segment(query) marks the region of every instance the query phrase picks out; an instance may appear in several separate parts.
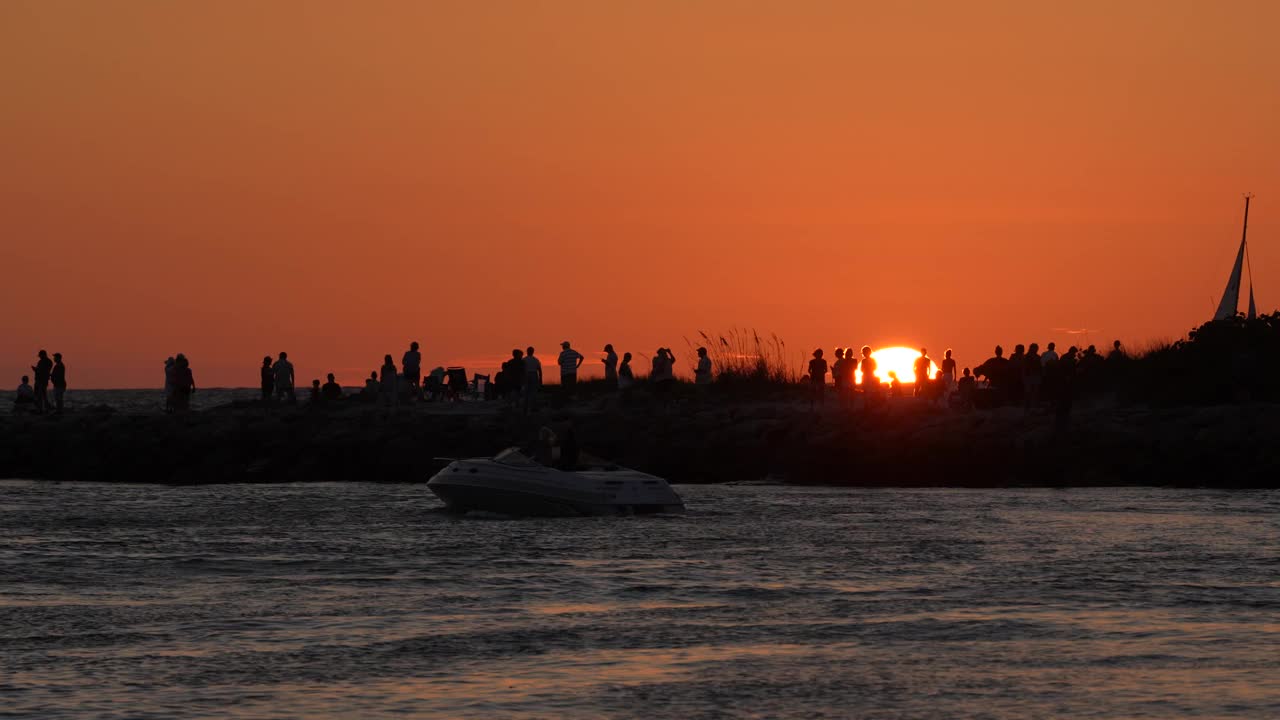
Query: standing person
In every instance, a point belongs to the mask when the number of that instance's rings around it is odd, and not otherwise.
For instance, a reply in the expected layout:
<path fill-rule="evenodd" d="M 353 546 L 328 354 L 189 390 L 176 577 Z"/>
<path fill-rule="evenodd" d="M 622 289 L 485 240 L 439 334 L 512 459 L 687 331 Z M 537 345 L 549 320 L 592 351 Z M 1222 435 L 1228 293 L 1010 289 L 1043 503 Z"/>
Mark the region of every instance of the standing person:
<path fill-rule="evenodd" d="M 844 384 L 844 372 L 847 362 L 845 358 L 845 349 L 838 346 L 835 350 L 835 359 L 830 368 L 835 392 L 838 400 L 843 396 Z"/>
<path fill-rule="evenodd" d="M 661 404 L 665 407 L 671 402 L 675 383 L 674 376 L 675 356 L 669 348 L 659 347 L 651 363 L 651 374 L 650 379 L 654 386 L 654 391 Z"/>
<path fill-rule="evenodd" d="M 1043 366 L 1038 344 L 1031 343 L 1022 364 L 1022 372 L 1024 411 L 1029 412 L 1039 403 L 1043 377 Z"/>
<path fill-rule="evenodd" d="M 388 354 L 384 356 L 384 363 L 381 369 L 379 395 L 383 398 L 384 404 L 394 407 L 398 406 L 399 396 L 397 385 L 397 369 L 394 364 L 392 355 Z"/>
<path fill-rule="evenodd" d="M 173 402 L 176 366 L 176 359 L 172 356 L 167 358 L 164 364 L 164 388 L 165 406 L 164 410 L 167 414 L 173 412 L 174 408 Z"/>
<path fill-rule="evenodd" d="M 808 365 L 811 395 L 810 405 L 812 409 L 815 404 L 822 405 L 824 401 L 825 388 L 828 365 L 823 356 L 823 351 L 820 347 L 814 351 Z"/>
<path fill-rule="evenodd" d="M 929 375 L 932 364 L 932 360 L 928 357 L 926 348 L 921 348 L 920 355 L 914 362 L 913 367 L 915 378 L 913 393 L 914 397 L 928 396 L 927 391 L 929 387 L 930 379 Z"/>
<path fill-rule="evenodd" d="M 190 399 L 195 390 L 194 378 L 188 361 L 183 354 L 179 353 L 176 357 L 174 367 L 173 405 L 175 412 L 184 413 L 190 408 Z"/>
<path fill-rule="evenodd" d="M 872 349 L 868 346 L 863 346 L 861 349 L 862 358 L 860 368 L 862 375 L 862 387 L 864 395 L 864 401 L 868 401 L 875 397 L 879 391 L 880 381 L 876 375 L 877 367 L 877 363 L 874 357 L 872 357 Z"/>
<path fill-rule="evenodd" d="M 61 353 L 53 353 L 54 364 L 51 373 L 51 381 L 53 388 L 55 411 L 56 414 L 62 414 L 63 410 L 64 397 L 67 386 L 66 375 L 66 369 L 62 359 Z"/>
<path fill-rule="evenodd" d="M 618 387 L 618 377 L 617 373 L 618 357 L 611 344 L 604 345 L 605 358 L 603 359 L 604 369 L 604 378 L 607 385 L 610 389 L 614 389 Z"/>
<path fill-rule="evenodd" d="M 542 383 L 543 375 L 541 360 L 535 357 L 535 348 L 529 345 L 525 352 L 525 356 L 523 360 L 524 366 L 523 391 L 524 395 L 524 414 L 531 414 L 536 408 L 537 393 Z"/>
<path fill-rule="evenodd" d="M 270 405 L 274 391 L 274 370 L 272 366 L 272 360 L 270 356 L 264 356 L 262 365 L 260 371 L 260 378 L 262 402 L 263 406 L 265 407 Z"/>
<path fill-rule="evenodd" d="M 48 390 L 53 364 L 45 350 L 41 349 L 38 353 L 38 360 L 36 365 L 30 366 L 34 373 L 35 385 L 35 412 L 41 414 L 49 410 Z"/>
<path fill-rule="evenodd" d="M 1054 401 L 1056 430 L 1063 431 L 1068 427 L 1072 410 L 1079 363 L 1077 357 L 1078 349 L 1072 345 L 1058 362 L 1054 382 L 1055 392 Z"/>
<path fill-rule="evenodd" d="M 584 356 L 572 349 L 568 340 L 561 343 L 562 350 L 559 355 L 558 360 L 562 397 L 566 402 L 572 398 L 577 382 L 577 372 L 585 360 Z"/>
<path fill-rule="evenodd" d="M 273 367 L 275 392 L 277 399 L 281 399 L 287 395 L 290 403 L 296 405 L 297 400 L 294 387 L 295 383 L 294 367 L 287 357 L 287 353 L 282 351 Z"/>
<path fill-rule="evenodd" d="M 502 366 L 505 387 L 506 401 L 514 407 L 518 405 L 522 396 L 522 390 L 525 372 L 523 357 L 523 350 L 513 349 L 511 358 L 504 362 Z"/>
<path fill-rule="evenodd" d="M 695 368 L 695 385 L 701 395 L 705 396 L 708 392 L 713 380 L 712 362 L 705 347 L 699 347 L 696 352 L 698 359 Z"/>
<path fill-rule="evenodd" d="M 634 373 L 631 365 L 632 359 L 632 354 L 628 352 L 623 354 L 621 364 L 618 370 L 618 389 L 622 395 L 624 400 L 629 399 L 631 391 L 635 383 Z"/>
<path fill-rule="evenodd" d="M 953 353 L 952 349 L 947 349 L 944 354 L 944 359 L 940 368 L 941 379 L 944 384 L 944 391 L 949 394 L 956 389 L 957 379 L 957 374 L 956 372 L 957 364 L 953 357 Z"/>
<path fill-rule="evenodd" d="M 402 367 L 404 379 L 412 397 L 418 396 L 420 392 L 421 366 L 421 356 L 418 342 L 414 341 L 410 345 L 409 350 L 405 352 L 402 361 Z"/>

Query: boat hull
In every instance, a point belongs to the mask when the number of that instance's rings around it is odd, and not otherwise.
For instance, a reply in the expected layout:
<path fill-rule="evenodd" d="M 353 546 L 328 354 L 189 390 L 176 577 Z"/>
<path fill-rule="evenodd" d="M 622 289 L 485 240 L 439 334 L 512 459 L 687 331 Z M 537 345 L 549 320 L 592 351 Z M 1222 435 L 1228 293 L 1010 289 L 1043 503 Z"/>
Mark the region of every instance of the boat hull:
<path fill-rule="evenodd" d="M 564 472 L 540 466 L 514 468 L 485 459 L 455 461 L 435 475 L 428 483 L 428 488 L 445 503 L 447 510 L 460 513 L 482 511 L 519 516 L 562 516 L 623 515 L 683 512 L 684 503 L 663 479 L 625 469 L 590 472 Z"/>

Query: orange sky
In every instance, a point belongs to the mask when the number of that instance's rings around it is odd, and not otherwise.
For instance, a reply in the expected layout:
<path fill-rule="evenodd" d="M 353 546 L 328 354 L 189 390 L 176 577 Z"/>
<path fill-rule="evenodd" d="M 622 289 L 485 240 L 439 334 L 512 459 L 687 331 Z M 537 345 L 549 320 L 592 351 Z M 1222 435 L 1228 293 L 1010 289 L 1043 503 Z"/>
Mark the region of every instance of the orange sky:
<path fill-rule="evenodd" d="M 1260 306 L 1273 309 L 1280 282 L 1280 2 L 1254 2 L 687 2 L 84 2 L 8 0 L 0 5 L 0 385 L 14 385 L 40 347 L 65 353 L 73 387 L 159 386 L 163 357 L 185 351 L 201 385 L 255 385 L 261 356 L 288 349 L 302 382 L 332 369 L 351 384 L 415 338 L 424 344 L 426 366 L 461 361 L 477 369 L 530 342 L 550 356 L 563 338 L 588 351 L 609 343 L 645 356 L 668 344 L 687 365 L 683 336 L 738 325 L 776 332 L 796 348 L 870 343 L 954 347 L 962 364 L 978 364 L 995 342 L 1072 341 L 1060 328 L 1090 328 L 1095 343 L 1177 337 L 1212 314 L 1237 247 L 1243 190 L 1256 192 L 1249 237 Z"/>

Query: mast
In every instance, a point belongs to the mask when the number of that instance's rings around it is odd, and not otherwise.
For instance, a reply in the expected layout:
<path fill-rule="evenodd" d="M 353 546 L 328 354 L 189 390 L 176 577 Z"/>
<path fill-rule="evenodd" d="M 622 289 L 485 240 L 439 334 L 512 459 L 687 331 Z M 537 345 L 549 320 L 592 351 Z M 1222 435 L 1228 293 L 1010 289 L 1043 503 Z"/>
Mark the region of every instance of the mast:
<path fill-rule="evenodd" d="M 1252 193 L 1246 193 L 1245 198 L 1246 199 L 1244 221 L 1244 226 L 1242 230 L 1242 244 L 1245 254 L 1245 260 L 1249 284 L 1249 301 L 1248 306 L 1247 319 L 1251 320 L 1256 319 L 1257 315 L 1254 294 L 1254 286 L 1251 273 L 1251 259 L 1248 250 L 1246 238 L 1247 236 L 1247 221 L 1248 217 L 1249 203 L 1252 197 Z"/>
<path fill-rule="evenodd" d="M 1245 194 L 1246 200 L 1241 242 L 1233 268 L 1219 305 L 1213 320 L 1223 320 L 1233 318 L 1238 312 L 1239 293 L 1246 253 L 1247 224 L 1249 205 L 1253 194 Z"/>

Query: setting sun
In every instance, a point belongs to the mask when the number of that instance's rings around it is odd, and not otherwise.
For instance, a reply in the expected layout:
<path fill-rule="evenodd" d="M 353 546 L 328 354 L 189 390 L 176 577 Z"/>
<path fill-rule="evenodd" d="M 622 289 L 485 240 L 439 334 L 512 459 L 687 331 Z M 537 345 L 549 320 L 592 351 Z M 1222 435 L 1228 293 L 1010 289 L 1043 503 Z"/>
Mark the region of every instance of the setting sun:
<path fill-rule="evenodd" d="M 873 351 L 872 356 L 876 361 L 876 377 L 886 383 L 890 382 L 889 372 L 894 372 L 902 383 L 914 383 L 916 379 L 914 368 L 914 363 L 920 354 L 918 349 L 903 347 L 890 347 Z M 937 365 L 930 360 L 929 378 L 936 376 L 938 369 Z M 856 374 L 857 381 L 860 385 L 862 381 L 862 373 L 860 369 Z"/>

